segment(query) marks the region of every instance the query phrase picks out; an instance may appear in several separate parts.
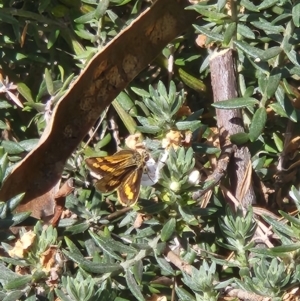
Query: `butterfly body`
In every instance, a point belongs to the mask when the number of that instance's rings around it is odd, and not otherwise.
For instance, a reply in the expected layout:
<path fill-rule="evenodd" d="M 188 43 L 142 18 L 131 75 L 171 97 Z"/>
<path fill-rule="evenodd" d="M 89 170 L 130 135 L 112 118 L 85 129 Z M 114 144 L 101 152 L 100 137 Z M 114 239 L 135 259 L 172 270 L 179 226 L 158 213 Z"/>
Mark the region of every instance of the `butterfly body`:
<path fill-rule="evenodd" d="M 143 175 L 144 168 L 149 157 L 147 152 L 140 153 L 134 150 L 122 150 L 111 156 L 86 158 L 86 163 L 92 171 L 102 176 L 102 177 L 95 185 L 96 189 L 104 193 L 108 193 L 117 190 L 118 198 L 122 205 L 127 206 L 131 206 L 136 203 L 139 195 L 142 175 Z"/>

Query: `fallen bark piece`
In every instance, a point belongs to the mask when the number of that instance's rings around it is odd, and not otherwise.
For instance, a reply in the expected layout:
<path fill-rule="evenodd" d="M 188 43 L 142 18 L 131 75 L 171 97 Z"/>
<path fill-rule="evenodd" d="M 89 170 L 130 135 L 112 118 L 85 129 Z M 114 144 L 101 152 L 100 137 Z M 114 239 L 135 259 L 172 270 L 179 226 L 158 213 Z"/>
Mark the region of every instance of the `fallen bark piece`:
<path fill-rule="evenodd" d="M 39 208 L 41 215 L 36 212 L 34 216 L 38 217 L 53 214 L 53 205 L 55 192 L 49 193 L 60 179 L 65 162 L 93 125 L 101 113 L 128 84 L 160 53 L 162 49 L 196 19 L 197 13 L 183 9 L 190 3 L 187 1 L 179 0 L 158 0 L 129 26 L 112 40 L 100 53 L 96 55 L 77 79 L 56 107 L 51 120 L 44 132 L 37 147 L 33 150 L 18 164 L 7 178 L 0 191 L 0 201 L 6 201 L 20 192 L 26 192 L 23 201 L 17 211 L 31 210 L 27 208 L 21 208 L 31 201 L 31 209 L 37 205 L 35 200 L 44 196 L 43 201 L 47 204 L 53 204 L 45 208 Z"/>

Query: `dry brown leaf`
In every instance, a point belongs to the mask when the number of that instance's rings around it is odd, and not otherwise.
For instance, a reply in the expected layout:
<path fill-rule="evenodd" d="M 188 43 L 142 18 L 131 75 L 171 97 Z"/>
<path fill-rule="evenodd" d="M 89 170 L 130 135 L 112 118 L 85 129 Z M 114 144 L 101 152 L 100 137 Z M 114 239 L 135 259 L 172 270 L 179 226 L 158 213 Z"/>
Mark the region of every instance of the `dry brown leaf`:
<path fill-rule="evenodd" d="M 25 255 L 29 248 L 33 243 L 36 236 L 36 234 L 32 231 L 31 230 L 22 235 L 22 237 L 16 241 L 15 246 L 8 252 L 9 256 L 13 257 L 24 258 Z"/>
<path fill-rule="evenodd" d="M 55 246 L 52 246 L 44 252 L 42 254 L 40 258 L 40 262 L 43 268 L 43 271 L 47 273 L 49 272 L 51 268 L 55 265 L 56 262 L 55 257 L 58 250 L 57 249 Z"/>
<path fill-rule="evenodd" d="M 182 133 L 179 131 L 170 130 L 166 135 L 164 139 L 163 138 L 161 143 L 162 147 L 162 148 L 167 149 L 172 147 L 173 148 L 176 150 L 177 149 L 182 145 Z"/>
<path fill-rule="evenodd" d="M 140 141 L 142 141 L 142 137 L 141 133 L 135 133 L 137 134 L 130 135 L 125 139 L 125 143 L 127 147 L 134 150 L 145 149 L 145 147 L 143 143 Z"/>

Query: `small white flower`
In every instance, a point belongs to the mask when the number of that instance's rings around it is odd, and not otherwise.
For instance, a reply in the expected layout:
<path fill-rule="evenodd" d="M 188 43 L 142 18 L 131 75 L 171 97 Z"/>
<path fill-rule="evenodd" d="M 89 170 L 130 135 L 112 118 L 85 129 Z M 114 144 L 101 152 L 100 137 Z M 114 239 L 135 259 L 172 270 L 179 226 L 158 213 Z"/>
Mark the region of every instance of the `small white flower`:
<path fill-rule="evenodd" d="M 172 191 L 176 192 L 180 190 L 181 186 L 182 185 L 178 182 L 175 181 L 171 182 L 171 183 L 169 187 Z"/>
<path fill-rule="evenodd" d="M 191 184 L 195 185 L 199 183 L 200 177 L 200 172 L 198 170 L 194 169 L 189 175 L 188 182 Z"/>

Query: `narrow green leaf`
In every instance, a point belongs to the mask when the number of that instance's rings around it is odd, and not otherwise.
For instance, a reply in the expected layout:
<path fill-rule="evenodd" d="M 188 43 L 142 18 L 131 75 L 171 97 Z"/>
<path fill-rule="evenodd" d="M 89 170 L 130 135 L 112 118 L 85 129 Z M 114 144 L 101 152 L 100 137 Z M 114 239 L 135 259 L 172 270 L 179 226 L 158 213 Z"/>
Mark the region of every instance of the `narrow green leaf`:
<path fill-rule="evenodd" d="M 6 297 L 1 300 L 3 301 L 15 301 L 20 299 L 20 297 L 21 297 L 25 294 L 22 290 L 18 290 L 16 291 L 12 291 L 14 292 L 7 293 Z"/>
<path fill-rule="evenodd" d="M 211 105 L 214 107 L 220 109 L 232 109 L 245 108 L 249 106 L 252 107 L 260 103 L 259 102 L 257 99 L 250 97 L 244 97 L 240 98 L 235 98 L 227 100 L 216 102 Z"/>
<path fill-rule="evenodd" d="M 251 11 L 258 12 L 259 12 L 259 11 L 258 7 L 248 0 L 242 0 L 241 3 L 241 5 L 245 7 L 247 9 Z"/>
<path fill-rule="evenodd" d="M 294 5 L 292 9 L 292 15 L 293 21 L 295 26 L 298 27 L 300 26 L 300 2 L 299 2 L 295 4 Z"/>
<path fill-rule="evenodd" d="M 93 20 L 95 16 L 95 12 L 93 9 L 93 11 L 86 13 L 86 14 L 79 17 L 75 19 L 74 20 L 75 23 L 87 23 Z"/>
<path fill-rule="evenodd" d="M 178 286 L 176 286 L 175 289 L 176 293 L 180 300 L 189 301 L 196 301 L 196 299 L 188 292 L 184 289 Z"/>
<path fill-rule="evenodd" d="M 272 47 L 265 50 L 259 57 L 260 60 L 264 61 L 268 61 L 270 59 L 275 57 L 279 55 L 283 50 L 281 47 L 277 46 L 273 47 Z"/>
<path fill-rule="evenodd" d="M 23 198 L 25 194 L 26 193 L 21 193 L 10 199 L 7 203 L 9 210 L 11 211 L 15 210 L 18 205 L 19 205 Z"/>
<path fill-rule="evenodd" d="M 109 255 L 109 256 L 121 261 L 123 260 L 123 258 L 115 253 L 115 249 L 111 242 L 110 242 L 108 238 L 99 236 L 94 233 L 90 231 L 89 232 L 91 236 L 97 244 L 105 253 Z"/>
<path fill-rule="evenodd" d="M 290 100 L 283 89 L 280 84 L 277 90 L 276 89 L 275 95 L 276 99 L 288 117 L 290 119 L 295 122 L 297 122 L 297 113 L 292 105 Z"/>
<path fill-rule="evenodd" d="M 141 132 L 143 133 L 154 134 L 158 133 L 161 129 L 161 128 L 157 126 L 152 126 L 148 125 L 146 126 L 137 126 L 136 129 Z"/>
<path fill-rule="evenodd" d="M 48 93 L 52 96 L 54 95 L 54 87 L 52 78 L 50 73 L 47 67 L 45 70 L 45 80 Z"/>
<path fill-rule="evenodd" d="M 68 237 L 64 237 L 64 239 L 69 249 L 72 254 L 77 254 L 79 256 L 83 257 L 80 251 L 77 247 Z"/>
<path fill-rule="evenodd" d="M 274 68 L 271 73 L 268 79 L 268 80 L 265 92 L 268 99 L 272 97 L 276 91 L 278 87 L 281 80 L 282 75 L 281 71 L 277 68 Z"/>
<path fill-rule="evenodd" d="M 31 279 L 32 279 L 32 275 L 26 275 L 24 276 L 19 276 L 16 278 L 10 281 L 4 286 L 6 288 L 4 289 L 11 290 L 21 288 L 30 283 Z"/>
<path fill-rule="evenodd" d="M 26 220 L 31 214 L 31 212 L 22 212 L 18 213 L 15 213 L 12 218 L 11 221 L 13 221 L 12 227 L 13 226 L 18 225 L 20 223 Z"/>
<path fill-rule="evenodd" d="M 263 219 L 267 221 L 268 224 L 276 229 L 280 232 L 286 235 L 291 238 L 298 238 L 297 233 L 294 232 L 288 225 L 284 224 L 281 222 L 277 221 L 270 217 L 265 215 L 262 215 Z"/>
<path fill-rule="evenodd" d="M 260 107 L 255 113 L 251 122 L 251 124 L 249 130 L 249 137 L 251 142 L 256 141 L 258 137 L 259 137 L 263 130 L 264 129 L 267 118 L 267 113 L 265 108 L 264 107 Z"/>
<path fill-rule="evenodd" d="M 201 126 L 201 121 L 195 120 L 193 121 L 182 121 L 176 122 L 176 126 L 179 131 L 189 130 L 193 132 Z"/>
<path fill-rule="evenodd" d="M 157 255 L 156 257 L 157 263 L 158 263 L 164 273 L 168 275 L 171 275 L 175 276 L 175 271 L 171 266 L 166 260 L 166 259 L 158 257 Z"/>
<path fill-rule="evenodd" d="M 294 244 L 284 245 L 280 246 L 271 248 L 270 250 L 273 252 L 281 252 L 279 253 L 283 252 L 285 253 L 286 252 L 292 252 L 300 249 L 300 244 L 299 242 Z"/>
<path fill-rule="evenodd" d="M 49 38 L 48 37 L 47 49 L 51 49 L 55 43 L 60 33 L 60 30 L 58 29 L 54 30 L 53 29 L 50 33 Z"/>
<path fill-rule="evenodd" d="M 64 250 L 63 249 L 63 253 L 72 260 L 80 266 L 78 267 L 80 267 L 88 272 L 92 273 L 96 273 L 103 274 L 121 270 L 122 266 L 119 264 L 105 263 L 105 264 L 93 262 L 85 259 L 81 254 L 71 252 Z"/>
<path fill-rule="evenodd" d="M 254 21 L 250 23 L 257 28 L 263 30 L 268 33 L 277 33 L 284 32 L 284 27 L 282 26 L 275 26 L 270 23 L 265 21 L 266 22 L 258 21 Z"/>
<path fill-rule="evenodd" d="M 135 87 L 131 87 L 131 90 L 136 94 L 142 97 L 149 98 L 150 96 L 149 92 L 146 91 L 146 90 Z"/>
<path fill-rule="evenodd" d="M 228 45 L 230 42 L 233 36 L 235 35 L 236 31 L 236 23 L 234 22 L 232 23 L 230 23 L 226 29 L 226 30 L 224 34 L 223 43 L 226 45 Z"/>
<path fill-rule="evenodd" d="M 98 5 L 95 11 L 95 18 L 99 19 L 103 17 L 106 12 L 107 9 L 109 5 L 109 2 L 111 1 L 107 0 L 101 0 L 103 1 L 99 1 Z"/>
<path fill-rule="evenodd" d="M 128 287 L 137 300 L 141 301 L 145 301 L 145 298 L 144 298 L 140 288 L 137 284 L 130 270 L 126 270 L 125 279 L 126 277 L 126 282 L 128 286 Z"/>
<path fill-rule="evenodd" d="M 255 39 L 255 35 L 253 31 L 247 26 L 242 24 L 238 24 L 237 27 L 237 33 L 249 39 Z"/>
<path fill-rule="evenodd" d="M 279 213 L 287 220 L 292 224 L 297 226 L 298 228 L 300 225 L 300 221 L 299 219 L 288 214 L 281 210 L 279 210 Z"/>
<path fill-rule="evenodd" d="M 288 119 L 288 116 L 285 111 L 279 103 L 271 103 L 273 104 L 269 104 L 268 107 L 269 107 L 277 114 L 282 117 L 287 117 Z"/>
<path fill-rule="evenodd" d="M 199 79 L 193 76 L 185 71 L 181 68 L 178 69 L 179 76 L 184 83 L 191 88 L 200 93 L 205 92 L 206 92 L 207 89 L 205 84 Z"/>
<path fill-rule="evenodd" d="M 230 138 L 231 142 L 235 144 L 240 145 L 244 144 L 249 141 L 249 135 L 248 133 L 244 133 L 240 132 L 242 133 L 238 133 L 230 136 Z"/>
<path fill-rule="evenodd" d="M 18 91 L 29 103 L 34 102 L 31 92 L 31 91 L 28 86 L 23 83 L 18 83 L 17 85 L 17 89 Z"/>
<path fill-rule="evenodd" d="M 24 150 L 28 152 L 32 150 L 32 149 L 36 147 L 36 146 L 39 141 L 39 139 L 27 139 L 29 140 L 24 140 L 19 142 L 19 144 L 23 149 L 24 147 Z"/>
<path fill-rule="evenodd" d="M 260 10 L 272 7 L 273 6 L 278 3 L 278 0 L 265 0 L 263 1 L 262 1 L 258 7 L 259 9 Z"/>
<path fill-rule="evenodd" d="M 197 25 L 193 25 L 197 32 L 197 33 L 201 33 L 205 35 L 215 41 L 223 41 L 223 36 L 221 34 L 215 33 L 203 27 Z"/>
<path fill-rule="evenodd" d="M 127 93 L 123 92 L 121 92 L 116 98 L 116 100 L 126 112 L 133 116 L 135 116 L 137 115 L 137 111 L 136 107 L 134 103 L 128 95 Z"/>
<path fill-rule="evenodd" d="M 116 264 L 106 263 L 105 264 L 97 263 L 91 261 L 85 260 L 79 264 L 80 267 L 86 271 L 92 273 L 102 274 L 109 273 L 122 270 L 122 266 L 120 264 Z"/>
<path fill-rule="evenodd" d="M 252 46 L 245 42 L 241 41 L 234 41 L 234 44 L 241 50 L 251 57 L 255 58 L 259 58 L 263 56 L 264 51 L 258 48 Z"/>
<path fill-rule="evenodd" d="M 113 106 L 130 134 L 134 134 L 136 130 L 136 123 L 135 121 L 129 113 L 125 110 L 124 109 L 120 103 L 115 99 L 112 103 Z M 134 104 L 133 107 L 135 107 Z"/>
<path fill-rule="evenodd" d="M 168 222 L 163 226 L 161 233 L 161 240 L 163 241 L 167 241 L 173 234 L 175 230 L 176 226 L 176 219 L 174 218 L 170 218 Z"/>
<path fill-rule="evenodd" d="M 192 9 L 196 11 L 200 14 L 213 20 L 219 20 L 227 18 L 229 18 L 229 16 L 225 14 L 216 12 L 217 11 L 207 10 L 206 7 L 200 4 L 196 4 L 198 5 L 189 6 L 187 9 Z"/>
<path fill-rule="evenodd" d="M 26 150 L 17 143 L 18 142 L 10 141 L 5 141 L 5 140 L 1 142 L 1 144 L 7 153 L 11 155 L 16 155 L 21 153 L 25 151 Z"/>
<path fill-rule="evenodd" d="M 273 135 L 273 139 L 277 148 L 279 152 L 282 152 L 283 150 L 283 141 L 274 131 Z"/>

